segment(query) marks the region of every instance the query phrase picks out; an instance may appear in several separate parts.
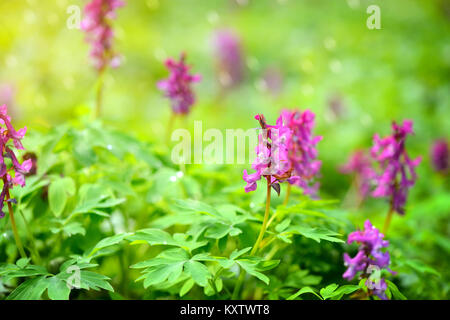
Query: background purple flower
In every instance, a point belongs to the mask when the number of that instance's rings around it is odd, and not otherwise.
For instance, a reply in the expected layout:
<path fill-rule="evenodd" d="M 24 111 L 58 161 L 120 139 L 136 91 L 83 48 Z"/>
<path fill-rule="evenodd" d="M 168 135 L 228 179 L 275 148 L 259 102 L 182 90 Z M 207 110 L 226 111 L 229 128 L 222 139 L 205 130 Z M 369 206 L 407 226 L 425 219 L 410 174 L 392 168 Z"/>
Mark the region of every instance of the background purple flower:
<path fill-rule="evenodd" d="M 195 95 L 191 87 L 191 83 L 198 82 L 202 79 L 200 75 L 193 75 L 189 74 L 190 67 L 185 64 L 186 55 L 183 52 L 178 62 L 172 59 L 167 59 L 165 63 L 170 72 L 170 74 L 168 78 L 158 82 L 157 87 L 161 90 L 165 92 L 165 96 L 171 100 L 172 109 L 174 113 L 181 114 L 188 114 L 195 101 Z"/>
<path fill-rule="evenodd" d="M 283 76 L 280 69 L 273 67 L 268 67 L 264 72 L 262 80 L 263 81 L 264 89 L 271 93 L 272 95 L 276 96 L 280 94 L 282 90 L 283 84 Z"/>
<path fill-rule="evenodd" d="M 447 141 L 446 141 L 442 139 L 434 142 L 431 149 L 431 156 L 432 164 L 434 168 L 436 171 L 445 173 L 448 172 L 449 166 L 449 150 Z"/>
<path fill-rule="evenodd" d="M 287 142 L 288 152 L 288 156 L 293 175 L 299 177 L 292 182 L 303 189 L 305 194 L 316 196 L 319 185 L 315 180 L 319 172 L 321 165 L 321 161 L 316 160 L 318 154 L 316 147 L 317 143 L 322 140 L 322 136 L 313 136 L 312 132 L 314 125 L 315 114 L 308 109 L 303 112 L 297 111 L 283 110 L 281 114 L 283 121 L 287 127 L 291 129 L 292 133 Z"/>
<path fill-rule="evenodd" d="M 230 88 L 238 85 L 242 82 L 244 73 L 244 66 L 241 42 L 237 34 L 230 30 L 223 29 L 216 32 L 214 36 L 213 43 L 218 72 L 219 83 L 225 88 Z"/>
<path fill-rule="evenodd" d="M 400 214 L 404 214 L 404 207 L 406 202 L 408 191 L 415 183 L 417 176 L 415 172 L 415 167 L 421 162 L 421 156 L 411 161 L 405 147 L 406 136 L 413 133 L 412 129 L 413 125 L 412 121 L 405 120 L 401 126 L 394 121 L 392 125 L 392 135 L 386 137 L 382 139 L 376 133 L 374 137 L 374 144 L 371 150 L 372 157 L 378 162 L 380 171 L 376 177 L 376 188 L 372 194 L 375 197 L 390 197 L 391 209 Z"/>
<path fill-rule="evenodd" d="M 113 51 L 112 45 L 114 34 L 109 20 L 116 19 L 116 10 L 126 4 L 120 0 L 93 0 L 84 7 L 84 13 L 85 17 L 81 23 L 81 27 L 86 33 L 86 41 L 91 44 L 91 49 L 90 54 L 95 68 L 100 72 L 104 70 L 108 65 L 114 68 L 120 66 L 120 56 Z"/>

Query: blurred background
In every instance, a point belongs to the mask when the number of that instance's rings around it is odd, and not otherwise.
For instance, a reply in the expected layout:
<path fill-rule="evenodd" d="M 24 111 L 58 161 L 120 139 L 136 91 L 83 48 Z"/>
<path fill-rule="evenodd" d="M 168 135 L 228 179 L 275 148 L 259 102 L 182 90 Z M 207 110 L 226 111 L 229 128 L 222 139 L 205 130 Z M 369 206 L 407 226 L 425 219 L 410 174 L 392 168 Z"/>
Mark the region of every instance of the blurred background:
<path fill-rule="evenodd" d="M 446 0 L 389 1 L 385 0 L 312 0 L 308 1 L 286 0 L 128 0 L 125 7 L 118 10 L 118 16 L 114 23 L 116 49 L 124 60 L 119 68 L 107 71 L 105 80 L 103 118 L 105 123 L 147 141 L 162 143 L 171 112 L 169 103 L 156 88 L 157 81 L 168 76 L 163 61 L 169 57 L 177 58 L 184 51 L 194 73 L 200 73 L 204 79 L 195 86 L 197 103 L 183 125 L 192 129 L 194 120 L 203 120 L 203 128 L 251 128 L 257 125 L 253 118 L 256 113 L 264 113 L 269 123 L 273 123 L 283 108 L 311 109 L 316 115 L 316 134 L 325 137 L 319 144 L 319 158 L 322 162 L 321 196 L 325 198 L 345 198 L 351 184 L 351 178 L 339 173 L 337 168 L 345 162 L 354 149 L 371 147 L 373 134 L 378 132 L 382 136 L 389 134 L 392 120 L 413 119 L 415 135 L 408 138 L 407 147 L 412 158 L 422 155 L 423 160 L 418 169 L 419 178 L 409 197 L 406 217 L 394 217 L 394 229 L 405 230 L 403 240 L 421 247 L 410 255 L 429 262 L 443 275 L 437 281 L 437 296 L 445 297 L 448 291 L 450 260 L 450 208 L 448 176 L 434 171 L 430 159 L 430 148 L 436 139 L 448 140 L 450 123 L 450 2 Z M 94 108 L 96 73 L 90 64 L 89 47 L 81 30 L 68 27 L 69 7 L 75 5 L 82 9 L 87 1 L 73 0 L 0 0 L 0 103 L 7 103 L 17 126 L 44 132 L 54 126 L 88 113 Z M 235 84 L 229 86 L 230 80 L 218 69 L 214 40 L 219 30 L 227 30 L 239 38 L 241 71 Z M 352 220 L 360 222 L 375 215 L 375 224 L 382 224 L 387 204 L 379 199 L 369 199 L 361 210 L 345 210 Z M 366 10 L 372 4 L 379 5 L 381 16 L 381 29 L 368 29 L 366 22 L 370 15 Z M 246 166 L 227 168 L 238 178 Z M 414 284 L 414 275 L 403 280 Z M 234 180 L 243 189 L 243 181 Z"/>

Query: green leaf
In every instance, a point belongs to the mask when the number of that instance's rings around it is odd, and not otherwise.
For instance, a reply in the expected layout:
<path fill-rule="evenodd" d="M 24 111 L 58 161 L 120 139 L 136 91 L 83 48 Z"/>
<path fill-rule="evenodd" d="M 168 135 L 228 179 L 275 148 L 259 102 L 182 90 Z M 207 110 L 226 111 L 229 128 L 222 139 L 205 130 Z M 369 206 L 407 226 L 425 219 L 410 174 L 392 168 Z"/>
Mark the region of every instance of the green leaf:
<path fill-rule="evenodd" d="M 275 227 L 275 229 L 277 232 L 281 232 L 283 231 L 290 225 L 291 221 L 290 219 L 286 219 L 284 220 Z"/>
<path fill-rule="evenodd" d="M 93 272 L 84 270 L 80 270 L 80 287 L 87 290 L 91 289 L 95 290 L 104 289 L 110 291 L 114 291 L 114 290 L 107 280 L 109 280 L 109 277 Z"/>
<path fill-rule="evenodd" d="M 209 242 L 205 241 L 199 242 L 193 239 L 188 240 L 189 236 L 182 234 L 174 234 L 173 236 L 166 232 L 162 230 L 150 228 L 136 231 L 134 235 L 127 237 L 128 240 L 135 242 L 145 241 L 151 245 L 163 245 L 176 246 L 185 249 L 190 252 L 200 247 L 204 246 Z"/>
<path fill-rule="evenodd" d="M 310 287 L 303 287 L 294 294 L 288 297 L 286 300 L 293 300 L 300 296 L 301 295 L 307 293 L 311 293 L 318 297 L 318 298 L 322 300 L 322 299 L 315 291 L 315 290 Z"/>
<path fill-rule="evenodd" d="M 67 201 L 68 195 L 65 189 L 65 184 L 63 179 L 59 178 L 53 181 L 50 185 L 48 190 L 48 194 L 49 206 L 51 210 L 56 217 L 59 217 L 63 211 Z"/>
<path fill-rule="evenodd" d="M 314 240 L 320 243 L 321 240 L 326 240 L 326 241 L 342 243 L 344 242 L 343 240 L 335 237 L 336 236 L 340 236 L 340 234 L 330 230 L 323 228 L 317 229 L 319 228 L 314 228 L 296 225 L 297 226 L 292 226 L 287 229 L 284 233 L 289 233 L 298 234 L 303 236 Z"/>
<path fill-rule="evenodd" d="M 230 255 L 230 259 L 233 260 L 237 259 L 239 257 L 248 252 L 252 249 L 252 247 L 248 247 L 243 249 L 242 249 L 238 251 L 237 249 L 233 251 Z"/>
<path fill-rule="evenodd" d="M 29 279 L 24 282 L 20 285 L 13 291 L 11 293 L 7 298 L 7 300 L 39 300 L 44 292 L 47 288 L 49 284 L 48 279 L 44 276 L 40 276 L 35 278 Z"/>
<path fill-rule="evenodd" d="M 178 200 L 177 199 L 176 204 L 178 207 L 192 211 L 208 214 L 215 216 L 220 216 L 220 213 L 213 207 L 205 203 L 198 201 L 189 199 L 187 200 Z"/>
<path fill-rule="evenodd" d="M 207 267 L 201 263 L 200 262 L 190 260 L 190 261 L 186 262 L 184 268 L 185 266 L 185 269 L 186 273 L 190 274 L 193 280 L 199 285 L 203 287 L 208 283 L 208 279 L 212 277 Z"/>
<path fill-rule="evenodd" d="M 19 268 L 23 269 L 24 267 L 28 265 L 28 264 L 31 259 L 29 258 L 19 258 L 21 259 L 17 260 L 16 264 Z"/>
<path fill-rule="evenodd" d="M 144 286 L 146 288 L 152 285 L 158 284 L 166 281 L 169 277 L 173 280 L 178 277 L 174 275 L 181 275 L 183 265 L 185 261 L 180 261 L 168 265 L 162 264 L 152 267 L 147 270 L 145 275 Z"/>
<path fill-rule="evenodd" d="M 388 286 L 388 288 L 392 294 L 392 295 L 395 299 L 402 300 L 407 300 L 407 298 L 401 293 L 396 285 L 392 282 L 388 280 L 385 280 Z"/>
<path fill-rule="evenodd" d="M 242 259 L 236 261 L 247 273 L 257 278 L 262 281 L 266 284 L 268 285 L 270 280 L 267 276 L 262 273 L 258 271 L 257 264 L 258 266 L 259 261 L 255 263 L 255 261 Z"/>
<path fill-rule="evenodd" d="M 47 269 L 41 266 L 31 265 L 27 264 L 22 268 L 17 267 L 13 265 L 8 268 L 7 270 L 0 272 L 2 276 L 4 282 L 6 282 L 14 278 L 23 277 L 28 277 L 48 275 Z M 23 260 L 19 263 L 22 265 L 24 264 L 24 260 Z"/>
<path fill-rule="evenodd" d="M 327 286 L 328 287 L 323 288 L 320 290 L 320 294 L 324 300 L 325 300 L 333 296 L 334 291 L 338 288 L 338 285 L 334 283 Z"/>
<path fill-rule="evenodd" d="M 96 209 L 107 208 L 112 208 L 124 202 L 126 200 L 122 198 L 116 199 L 112 198 L 112 195 L 106 192 L 105 188 L 100 185 L 90 184 L 84 184 L 79 190 L 79 199 L 77 204 L 75 208 L 71 214 L 71 216 L 84 213 L 94 213 L 102 215 L 106 214 Z"/>
<path fill-rule="evenodd" d="M 188 279 L 183 285 L 181 288 L 179 293 L 180 297 L 181 297 L 188 293 L 192 288 L 194 284 L 195 283 L 193 279 Z"/>
<path fill-rule="evenodd" d="M 361 288 L 357 285 L 345 285 L 340 287 L 330 294 L 327 298 L 334 299 L 332 300 L 337 300 L 341 299 L 343 295 L 348 294 L 350 294 Z M 326 299 L 325 296 L 324 299 Z"/>
<path fill-rule="evenodd" d="M 140 262 L 130 267 L 133 268 L 146 268 L 143 272 L 142 276 L 135 281 L 138 281 L 144 279 L 144 287 L 160 284 L 167 280 L 170 283 L 177 281 L 183 273 L 183 267 L 188 260 L 189 262 L 189 255 L 184 249 L 178 248 L 173 248 L 162 252 L 155 258 Z"/>
<path fill-rule="evenodd" d="M 122 233 L 109 237 L 105 238 L 98 242 L 92 250 L 89 255 L 90 256 L 91 256 L 101 249 L 120 243 L 123 239 L 133 234 L 131 233 Z"/>
<path fill-rule="evenodd" d="M 49 298 L 53 300 L 68 300 L 71 290 L 70 288 L 65 281 L 60 278 L 56 276 L 49 278 L 48 293 Z"/>

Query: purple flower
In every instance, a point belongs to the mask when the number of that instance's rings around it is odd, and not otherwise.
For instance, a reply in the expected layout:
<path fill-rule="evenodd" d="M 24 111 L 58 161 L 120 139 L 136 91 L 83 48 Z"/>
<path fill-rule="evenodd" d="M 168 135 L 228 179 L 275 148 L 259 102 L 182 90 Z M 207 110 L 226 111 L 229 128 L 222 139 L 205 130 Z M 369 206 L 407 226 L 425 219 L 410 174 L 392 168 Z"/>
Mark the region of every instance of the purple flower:
<path fill-rule="evenodd" d="M 16 185 L 25 186 L 25 175 L 32 169 L 32 160 L 30 159 L 24 161 L 20 164 L 12 148 L 19 149 L 24 149 L 20 140 L 23 138 L 26 132 L 26 127 L 17 131 L 15 130 L 10 121 L 11 120 L 7 113 L 7 105 L 0 106 L 0 147 L 1 151 L 0 156 L 0 176 L 3 181 L 2 191 L 0 195 L 0 217 L 4 216 L 2 211 L 6 196 L 9 195 L 9 189 Z M 9 158 L 12 165 L 8 168 L 5 158 Z M 12 145 L 8 142 L 12 140 Z"/>
<path fill-rule="evenodd" d="M 343 278 L 350 281 L 360 272 L 360 278 L 367 278 L 366 285 L 371 289 L 371 293 L 378 296 L 381 300 L 387 298 L 384 293 L 387 287 L 385 280 L 379 277 L 380 274 L 377 271 L 381 272 L 381 269 L 385 269 L 394 274 L 394 272 L 389 269 L 390 259 L 389 251 L 383 252 L 382 249 L 388 247 L 389 242 L 383 239 L 384 235 L 380 233 L 378 229 L 373 226 L 369 220 L 366 220 L 364 224 L 364 230 L 358 230 L 349 234 L 347 241 L 348 244 L 355 242 L 359 244 L 359 251 L 353 259 L 346 252 L 344 255 L 344 265 L 348 268 L 343 275 Z M 372 279 L 377 277 L 380 279 Z"/>
<path fill-rule="evenodd" d="M 116 18 L 116 10 L 126 4 L 120 0 L 93 0 L 87 4 L 84 9 L 85 18 L 81 23 L 81 27 L 86 33 L 86 41 L 91 44 L 91 48 L 90 55 L 93 61 L 94 67 L 101 73 L 108 65 L 114 68 L 120 66 L 120 56 L 113 51 L 112 45 L 114 34 L 109 21 Z"/>
<path fill-rule="evenodd" d="M 284 125 L 282 115 L 277 120 L 276 125 L 267 125 L 266 121 L 263 115 L 256 115 L 254 119 L 258 120 L 262 130 L 258 137 L 258 144 L 255 150 L 256 154 L 252 167 L 256 172 L 252 174 L 248 174 L 246 169 L 243 173 L 243 178 L 247 183 L 244 191 L 248 192 L 256 190 L 257 186 L 256 182 L 262 178 L 260 177 L 265 177 L 270 184 L 277 190 L 279 190 L 279 182 L 287 181 L 291 183 L 298 180 L 298 177 L 292 175 L 292 170 L 288 155 L 288 147 L 287 143 L 291 136 L 291 129 Z"/>
<path fill-rule="evenodd" d="M 317 160 L 317 151 L 316 146 L 318 142 L 322 140 L 322 136 L 313 136 L 312 132 L 314 125 L 315 114 L 309 110 L 303 111 L 305 112 L 284 110 L 281 114 L 284 123 L 292 132 L 287 141 L 288 153 L 288 157 L 291 168 L 296 179 L 291 179 L 291 184 L 295 184 L 303 189 L 305 194 L 316 196 L 319 184 L 315 179 L 319 172 L 321 165 L 321 161 Z"/>
<path fill-rule="evenodd" d="M 408 191 L 415 183 L 417 176 L 415 172 L 415 167 L 421 162 L 421 157 L 411 160 L 406 152 L 405 143 L 407 135 L 413 133 L 412 128 L 413 124 L 412 121 L 404 120 L 402 127 L 393 121 L 392 128 L 393 132 L 391 136 L 388 136 L 382 139 L 376 133 L 374 137 L 374 145 L 371 150 L 371 155 L 379 164 L 380 172 L 376 177 L 376 188 L 372 194 L 375 197 L 390 197 L 391 209 L 400 214 L 404 214 L 404 207 L 406 202 Z"/>
<path fill-rule="evenodd" d="M 340 167 L 340 172 L 344 174 L 355 174 L 355 178 L 357 183 L 358 190 L 362 198 L 364 198 L 369 194 L 371 185 L 376 176 L 376 174 L 372 167 L 371 160 L 362 150 L 358 150 L 352 154 L 350 158 L 346 164 Z"/>
<path fill-rule="evenodd" d="M 215 35 L 213 41 L 219 76 L 219 83 L 225 88 L 230 88 L 236 86 L 241 83 L 243 79 L 244 69 L 243 57 L 241 45 L 239 37 L 231 30 L 218 30 Z"/>
<path fill-rule="evenodd" d="M 431 157 L 433 166 L 436 171 L 440 172 L 445 173 L 448 171 L 449 167 L 449 150 L 447 141 L 443 140 L 439 140 L 435 141 L 432 147 L 431 152 Z"/>
<path fill-rule="evenodd" d="M 179 63 L 172 59 L 167 59 L 165 63 L 170 72 L 170 74 L 168 78 L 158 82 L 157 87 L 161 90 L 165 92 L 165 96 L 171 100 L 172 108 L 173 112 L 179 114 L 186 114 L 190 112 L 191 107 L 195 102 L 195 95 L 191 88 L 191 83 L 198 82 L 202 79 L 200 75 L 193 75 L 189 74 L 190 67 L 185 64 L 186 55 L 182 52 Z"/>

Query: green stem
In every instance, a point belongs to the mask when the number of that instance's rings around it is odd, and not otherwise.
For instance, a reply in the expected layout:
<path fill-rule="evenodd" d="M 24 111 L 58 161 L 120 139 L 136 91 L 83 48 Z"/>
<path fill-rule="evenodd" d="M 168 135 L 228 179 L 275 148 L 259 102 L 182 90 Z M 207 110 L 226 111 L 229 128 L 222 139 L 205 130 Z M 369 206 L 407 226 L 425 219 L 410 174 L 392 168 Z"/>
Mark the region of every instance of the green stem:
<path fill-rule="evenodd" d="M 291 192 L 291 184 L 288 184 L 287 187 L 286 194 L 283 204 L 284 205 L 286 206 L 288 203 Z"/>
<path fill-rule="evenodd" d="M 27 256 L 25 252 L 17 229 L 11 202 L 9 201 L 10 199 L 9 189 L 7 187 L 6 192 L 6 199 L 10 218 L 13 232 L 16 244 L 17 247 L 22 258 L 27 258 Z M 3 180 L 5 184 L 6 182 L 7 184 L 6 178 L 6 174 Z"/>
<path fill-rule="evenodd" d="M 173 132 L 174 121 L 175 123 L 176 114 L 173 112 L 172 112 L 168 122 L 167 130 L 166 135 L 166 145 L 170 145 L 172 130 Z"/>
<path fill-rule="evenodd" d="M 19 212 L 21 216 L 28 234 L 30 242 L 30 246 L 34 255 L 34 260 L 37 265 L 40 265 L 41 261 L 41 258 L 39 252 L 36 247 L 35 244 L 35 239 L 32 233 L 28 223 L 22 210 L 19 210 Z"/>
<path fill-rule="evenodd" d="M 102 105 L 103 95 L 103 71 L 101 71 L 98 76 L 98 80 L 96 92 L 96 115 L 95 113 L 96 118 L 99 118 L 101 114 Z"/>
<path fill-rule="evenodd" d="M 394 211 L 391 207 L 386 217 L 385 222 L 384 224 L 382 233 L 386 236 L 386 234 L 390 225 Z"/>
<path fill-rule="evenodd" d="M 271 194 L 271 185 L 269 180 L 270 178 L 267 181 L 267 192 L 266 205 L 264 218 L 262 226 L 260 232 L 256 241 L 250 253 L 251 256 L 255 254 L 258 251 L 261 240 L 262 240 L 266 230 L 269 217 L 270 208 Z"/>
<path fill-rule="evenodd" d="M 267 189 L 266 206 L 265 213 L 262 226 L 260 232 L 256 241 L 250 253 L 250 257 L 257 253 L 259 246 L 267 228 L 267 223 L 268 223 L 270 208 L 271 192 L 270 175 L 267 179 Z M 241 272 L 235 286 L 233 293 L 232 300 L 236 300 L 239 294 L 242 285 L 245 278 L 245 270 L 241 268 Z"/>

